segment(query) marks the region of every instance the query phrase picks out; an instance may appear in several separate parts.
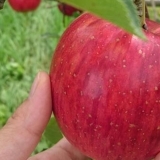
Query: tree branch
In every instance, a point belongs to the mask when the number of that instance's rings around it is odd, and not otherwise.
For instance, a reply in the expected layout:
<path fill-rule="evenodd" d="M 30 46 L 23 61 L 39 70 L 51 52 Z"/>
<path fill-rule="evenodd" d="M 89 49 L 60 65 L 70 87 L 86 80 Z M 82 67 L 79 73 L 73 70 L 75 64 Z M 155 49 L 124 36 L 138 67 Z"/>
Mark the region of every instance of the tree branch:
<path fill-rule="evenodd" d="M 137 7 L 137 10 L 139 14 L 139 16 L 142 16 L 143 12 L 142 14 L 142 10 L 143 6 L 142 7 L 143 3 L 142 5 L 142 0 L 133 0 L 133 1 Z M 145 5 L 145 17 L 148 18 L 149 18 L 149 13 L 148 12 L 147 5 Z M 149 2 L 150 0 L 147 1 Z M 146 4 L 148 4 L 147 2 Z"/>
<path fill-rule="evenodd" d="M 0 9 L 3 9 L 4 4 L 5 0 L 0 0 Z"/>

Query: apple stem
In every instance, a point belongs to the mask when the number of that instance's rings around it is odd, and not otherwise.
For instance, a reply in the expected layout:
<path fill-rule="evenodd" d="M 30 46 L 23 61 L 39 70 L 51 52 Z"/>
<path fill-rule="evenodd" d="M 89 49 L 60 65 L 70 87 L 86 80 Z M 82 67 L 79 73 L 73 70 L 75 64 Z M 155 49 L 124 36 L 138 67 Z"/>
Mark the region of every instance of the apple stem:
<path fill-rule="evenodd" d="M 146 5 L 145 0 L 134 0 L 135 5 L 136 4 L 138 12 L 139 12 L 139 15 L 141 20 L 141 24 L 143 29 L 147 30 L 147 25 L 145 20 L 146 16 Z"/>
<path fill-rule="evenodd" d="M 146 3 L 145 5 L 145 0 L 142 0 L 142 13 L 141 22 L 142 26 L 146 31 L 147 29 L 147 25 L 145 20 L 146 16 L 145 18 L 145 11 L 146 13 L 145 9 L 147 9 L 145 7 Z"/>

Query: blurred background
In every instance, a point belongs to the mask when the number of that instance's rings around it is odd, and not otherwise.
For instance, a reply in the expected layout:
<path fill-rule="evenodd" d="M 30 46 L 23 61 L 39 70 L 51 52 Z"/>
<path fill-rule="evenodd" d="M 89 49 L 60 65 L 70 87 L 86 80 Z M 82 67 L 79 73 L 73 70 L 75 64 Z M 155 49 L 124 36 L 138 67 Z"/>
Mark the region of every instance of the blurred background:
<path fill-rule="evenodd" d="M 54 50 L 59 39 L 66 27 L 74 20 L 77 15 L 69 16 L 62 14 L 57 6 L 57 2 L 52 0 L 43 0 L 38 8 L 33 12 L 23 13 L 19 13 L 13 10 L 10 6 L 6 0 L 4 7 L 0 12 L 0 128 L 5 124 L 8 118 L 14 111 L 28 96 L 29 91 L 34 78 L 38 72 L 42 70 L 48 72 L 49 72 L 50 66 L 51 61 Z M 41 141 L 35 150 L 33 154 L 42 151 L 46 149 L 58 141 L 61 136 L 56 124 L 56 122 L 52 119 L 49 124 L 43 136 Z M 147 2 L 150 18 L 156 21 L 160 21 L 160 7 L 159 9 L 160 1 L 158 0 L 146 0 Z M 53 131 L 52 127 L 57 128 Z"/>
<path fill-rule="evenodd" d="M 57 2 L 50 0 L 43 0 L 38 8 L 34 12 L 22 13 L 17 12 L 12 9 L 7 1 L 5 2 L 4 7 L 0 12 L 0 128 L 5 124 L 8 118 L 14 111 L 28 96 L 29 91 L 32 83 L 38 71 L 44 71 L 49 72 L 51 60 L 54 50 L 59 39 L 61 35 L 65 29 L 76 16 L 64 16 L 60 11 L 57 6 Z M 47 140 L 52 136 L 51 140 L 46 141 L 46 136 L 42 136 L 42 140 L 35 150 L 35 153 L 45 149 L 52 145 L 52 140 L 56 142 L 60 137 L 59 132 L 52 134 L 52 130 L 47 132 Z M 52 119 L 49 125 L 56 127 Z M 49 130 L 52 127 L 48 127 Z"/>

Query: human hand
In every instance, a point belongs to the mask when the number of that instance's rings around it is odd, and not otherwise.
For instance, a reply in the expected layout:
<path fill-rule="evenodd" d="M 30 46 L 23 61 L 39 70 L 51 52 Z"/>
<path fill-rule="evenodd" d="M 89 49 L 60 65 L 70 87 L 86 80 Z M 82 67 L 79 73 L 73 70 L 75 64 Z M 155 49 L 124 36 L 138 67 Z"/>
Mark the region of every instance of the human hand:
<path fill-rule="evenodd" d="M 32 157 L 30 157 L 31 154 L 40 140 L 42 134 L 50 118 L 52 111 L 51 97 L 50 82 L 48 74 L 44 73 L 45 72 L 40 72 L 37 76 L 33 84 L 28 98 L 16 111 L 8 121 L 6 125 L 0 130 L 0 159 L 3 160 L 46 160 L 86 160 L 88 159 L 84 156 L 75 148 L 64 138 L 51 148 L 47 150 Z"/>

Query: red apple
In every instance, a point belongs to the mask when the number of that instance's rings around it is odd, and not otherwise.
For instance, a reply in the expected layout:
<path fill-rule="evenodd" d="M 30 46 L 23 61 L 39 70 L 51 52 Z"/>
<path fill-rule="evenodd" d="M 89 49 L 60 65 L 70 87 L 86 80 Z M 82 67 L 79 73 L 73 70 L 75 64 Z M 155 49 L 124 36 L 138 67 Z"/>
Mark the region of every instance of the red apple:
<path fill-rule="evenodd" d="M 63 35 L 55 51 L 52 62 L 50 74 L 53 99 L 53 111 L 56 119 L 63 133 L 70 142 L 86 155 L 96 160 L 149 160 L 155 156 L 160 150 L 160 25 L 153 21 L 147 20 L 148 30 L 143 30 L 149 41 L 144 41 L 135 36 L 130 34 L 109 22 L 101 19 L 88 13 L 85 13 L 75 20 L 68 28 Z"/>
<path fill-rule="evenodd" d="M 42 0 L 8 0 L 8 1 L 10 5 L 15 11 L 20 12 L 25 12 L 32 11 L 36 9 L 37 9 L 37 8 L 39 5 L 41 1 Z"/>
<path fill-rule="evenodd" d="M 58 6 L 59 9 L 64 15 L 71 16 L 76 12 L 82 12 L 80 10 L 76 8 L 71 6 L 64 3 L 59 3 Z"/>

